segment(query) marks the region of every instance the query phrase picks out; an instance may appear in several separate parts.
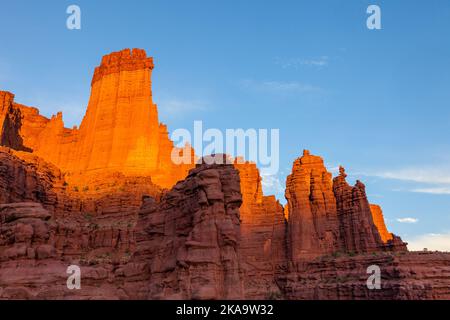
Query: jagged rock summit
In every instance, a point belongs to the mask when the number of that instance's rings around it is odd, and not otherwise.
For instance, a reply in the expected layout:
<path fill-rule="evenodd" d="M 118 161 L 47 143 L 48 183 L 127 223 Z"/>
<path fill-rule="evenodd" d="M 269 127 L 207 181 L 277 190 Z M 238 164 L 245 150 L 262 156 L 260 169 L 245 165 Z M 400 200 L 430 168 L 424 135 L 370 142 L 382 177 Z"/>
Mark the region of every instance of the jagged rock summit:
<path fill-rule="evenodd" d="M 0 92 L 0 121 L 2 145 L 17 149 L 28 150 L 54 164 L 64 172 L 71 181 L 79 181 L 89 176 L 101 174 L 105 172 L 118 172 L 128 175 L 151 176 L 153 181 L 163 187 L 168 188 L 186 176 L 187 171 L 194 165 L 174 165 L 171 159 L 171 153 L 174 147 L 173 142 L 169 139 L 166 125 L 159 123 L 157 107 L 153 102 L 151 88 L 151 74 L 154 67 L 153 59 L 147 56 L 145 51 L 140 49 L 127 49 L 104 56 L 100 65 L 96 68 L 92 79 L 91 94 L 86 113 L 79 128 L 67 129 L 64 125 L 61 112 L 49 119 L 39 115 L 39 110 L 14 103 L 14 96 L 7 92 Z M 184 150 L 194 156 L 191 148 L 187 145 Z"/>
<path fill-rule="evenodd" d="M 380 207 L 369 203 L 364 184 L 359 181 L 353 186 L 347 184 L 345 171 L 342 166 L 337 177 L 328 172 L 321 157 L 313 155 L 307 150 L 295 161 L 286 182 L 287 204 L 284 208 L 275 197 L 263 195 L 259 170 L 254 163 L 237 161 L 220 164 L 203 161 L 194 164 L 195 155 L 191 147 L 175 148 L 168 136 L 167 127 L 159 123 L 156 104 L 152 101 L 151 80 L 153 60 L 141 49 L 127 49 L 104 56 L 94 73 L 87 111 L 79 128 L 65 129 L 61 112 L 49 119 L 40 115 L 38 109 L 15 103 L 13 93 L 0 91 L 0 299 L 312 299 L 450 299 L 450 253 L 410 253 L 401 239 L 388 231 Z M 367 267 L 375 264 L 382 269 L 383 290 L 368 290 L 367 285 Z M 68 265 L 80 265 L 82 273 L 82 290 L 69 290 L 66 285 Z M 172 151 L 191 155 L 191 164 L 177 165 L 171 161 Z"/>

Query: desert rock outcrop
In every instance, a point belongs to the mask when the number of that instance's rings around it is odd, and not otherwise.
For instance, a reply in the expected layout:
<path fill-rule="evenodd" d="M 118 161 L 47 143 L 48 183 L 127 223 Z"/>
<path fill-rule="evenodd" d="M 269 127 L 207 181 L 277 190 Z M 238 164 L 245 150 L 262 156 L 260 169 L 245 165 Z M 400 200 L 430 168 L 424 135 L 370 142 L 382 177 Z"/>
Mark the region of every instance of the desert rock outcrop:
<path fill-rule="evenodd" d="M 353 187 L 347 183 L 343 167 L 334 179 L 321 158 L 306 151 L 293 164 L 292 173 L 287 177 L 285 195 L 287 203 L 284 207 L 275 197 L 263 195 L 260 173 L 254 163 L 238 161 L 213 164 L 207 160 L 194 164 L 195 154 L 191 147 L 175 148 L 168 135 L 168 128 L 158 120 L 157 107 L 152 98 L 151 83 L 153 60 L 141 49 L 125 50 L 106 55 L 94 73 L 87 111 L 79 128 L 65 129 L 61 112 L 49 119 L 39 114 L 39 109 L 15 103 L 13 94 L 0 90 L 0 298 L 39 299 L 435 299 L 450 299 L 450 254 L 433 252 L 407 252 L 406 243 L 387 229 L 380 206 L 369 204 L 363 182 L 357 181 Z M 82 290 L 69 290 L 66 285 L 68 265 L 79 265 L 82 272 Z M 382 290 L 369 290 L 366 284 L 367 266 L 378 265 L 382 272 Z M 174 164 L 172 154 L 189 155 L 190 164 Z M 223 155 L 213 155 L 223 160 L 230 159 Z"/>

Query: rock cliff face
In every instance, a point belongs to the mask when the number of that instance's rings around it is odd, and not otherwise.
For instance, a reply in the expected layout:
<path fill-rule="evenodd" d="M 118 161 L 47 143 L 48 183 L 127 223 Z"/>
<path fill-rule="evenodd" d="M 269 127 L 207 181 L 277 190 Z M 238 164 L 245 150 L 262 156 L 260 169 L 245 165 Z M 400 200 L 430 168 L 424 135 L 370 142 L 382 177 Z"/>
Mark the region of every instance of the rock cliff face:
<path fill-rule="evenodd" d="M 288 223 L 289 230 L 290 258 L 294 260 L 303 259 L 309 259 L 319 255 L 325 254 L 341 250 L 343 247 L 340 239 L 339 220 L 336 205 L 336 199 L 333 190 L 333 186 L 331 174 L 327 171 L 321 158 L 316 156 L 310 155 L 309 151 L 305 150 L 303 156 L 295 161 L 293 165 L 292 174 L 288 176 L 286 184 L 286 191 L 285 195 L 288 202 L 287 206 L 289 214 Z"/>
<path fill-rule="evenodd" d="M 16 104 L 13 94 L 0 91 L 0 222 L 0 298 L 47 299 L 379 299 L 450 299 L 450 253 L 407 253 L 405 242 L 387 230 L 380 206 L 369 204 L 363 184 L 358 181 L 353 187 L 347 183 L 344 168 L 334 180 L 320 157 L 312 155 L 307 150 L 296 160 L 286 182 L 287 205 L 283 207 L 274 196 L 263 196 L 259 171 L 254 163 L 236 161 L 230 164 L 214 164 L 210 161 L 201 161 L 194 167 L 194 153 L 191 147 L 174 148 L 166 126 L 158 122 L 157 107 L 152 101 L 151 80 L 153 61 L 143 50 L 126 50 L 105 56 L 94 72 L 91 95 L 86 114 L 79 128 L 65 129 L 61 112 L 49 119 L 40 115 L 38 109 Z M 382 290 L 369 290 L 366 284 L 367 266 L 378 265 L 382 273 Z M 82 290 L 69 290 L 66 285 L 68 265 L 81 266 Z M 171 154 L 190 154 L 191 164 L 173 164 Z"/>
<path fill-rule="evenodd" d="M 283 208 L 274 196 L 263 196 L 260 173 L 255 164 L 247 162 L 234 164 L 240 175 L 240 187 L 243 201 L 240 210 L 240 225 L 241 237 L 239 245 L 241 267 L 243 275 L 245 297 L 251 299 L 266 299 L 281 295 L 280 289 L 277 283 L 278 276 L 284 273 L 287 269 L 286 247 L 287 243 L 286 232 L 286 221 Z"/>
<path fill-rule="evenodd" d="M 21 114 L 19 109 L 14 107 L 13 101 L 14 99 L 14 95 L 8 92 L 0 91 L 0 145 L 10 147 L 19 150 L 24 150 L 23 141 L 19 133 L 21 125 Z"/>
<path fill-rule="evenodd" d="M 138 245 L 136 254 L 137 260 L 146 264 L 151 276 L 147 284 L 148 294 L 145 298 L 194 299 L 237 299 L 243 297 L 242 286 L 239 268 L 239 208 L 242 202 L 239 183 L 239 175 L 232 165 L 200 165 L 196 168 L 191 170 L 186 179 L 174 186 L 171 191 L 164 195 L 159 206 L 152 198 L 146 199 L 140 213 L 142 220 L 140 221 L 137 241 Z"/>
<path fill-rule="evenodd" d="M 392 233 L 388 232 L 387 228 L 385 224 L 384 218 L 381 207 L 379 205 L 371 204 L 370 205 L 370 209 L 372 216 L 373 221 L 379 232 L 381 239 L 386 244 L 389 240 L 393 240 L 393 236 L 394 237 Z"/>
<path fill-rule="evenodd" d="M 12 94 L 4 92 L 0 95 L 0 124 L 3 124 L 2 136 L 2 144 L 18 150 L 22 145 L 33 153 L 54 164 L 67 174 L 67 179 L 74 182 L 83 182 L 87 175 L 103 172 L 119 172 L 129 176 L 151 176 L 153 181 L 162 187 L 169 188 L 179 180 L 183 179 L 195 163 L 176 165 L 170 160 L 174 147 L 168 136 L 167 126 L 158 122 L 157 106 L 152 102 L 151 81 L 151 73 L 153 69 L 153 58 L 147 57 L 144 50 L 137 49 L 125 50 L 104 56 L 100 65 L 95 71 L 92 81 L 91 95 L 85 116 L 79 128 L 67 129 L 64 125 L 61 112 L 49 119 L 40 116 L 36 109 L 14 104 Z M 189 152 L 193 159 L 194 155 L 189 146 L 176 153 Z"/>
<path fill-rule="evenodd" d="M 3 148 L 0 153 L 2 166 L 0 172 L 3 199 L 0 208 L 0 298 L 49 299 L 232 299 L 260 299 L 265 298 L 292 299 L 385 299 L 450 298 L 450 255 L 441 253 L 409 253 L 405 251 L 389 251 L 385 247 L 371 253 L 343 251 L 297 260 L 289 258 L 289 247 L 286 243 L 292 229 L 283 214 L 283 210 L 273 197 L 258 196 L 260 178 L 254 164 L 216 165 L 202 164 L 191 170 L 187 178 L 165 193 L 153 185 L 149 179 L 141 181 L 123 176 L 112 177 L 108 180 L 92 181 L 93 190 L 74 191 L 72 186 L 66 184 L 55 167 L 32 155 Z M 67 267 L 73 264 L 80 266 L 82 274 L 82 290 L 70 290 L 66 287 Z M 380 266 L 382 273 L 382 290 L 369 290 L 366 285 L 367 267 L 374 264 Z M 16 182 L 9 178 L 16 174 L 23 177 Z M 31 192 L 19 193 L 20 188 L 25 188 Z"/>
<path fill-rule="evenodd" d="M 340 252 L 364 253 L 365 252 L 389 250 L 406 250 L 406 245 L 399 239 L 394 243 L 394 236 L 387 231 L 379 206 L 370 206 L 365 191 L 365 186 L 358 180 L 355 186 L 350 186 L 346 181 L 345 171 L 341 166 L 339 175 L 332 180 L 332 176 L 326 169 L 321 158 L 310 154 L 306 149 L 302 156 L 294 162 L 292 174 L 287 177 L 286 196 L 289 215 L 288 222 L 290 247 L 289 252 L 292 260 L 309 260 L 318 256 Z"/>

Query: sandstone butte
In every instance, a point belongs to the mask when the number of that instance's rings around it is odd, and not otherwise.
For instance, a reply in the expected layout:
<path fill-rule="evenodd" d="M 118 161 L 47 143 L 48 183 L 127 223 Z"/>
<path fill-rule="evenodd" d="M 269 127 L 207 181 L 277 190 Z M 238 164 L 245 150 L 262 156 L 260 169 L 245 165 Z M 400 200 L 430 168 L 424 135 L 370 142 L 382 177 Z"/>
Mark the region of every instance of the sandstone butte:
<path fill-rule="evenodd" d="M 285 196 L 288 204 L 283 207 L 275 197 L 263 195 L 259 171 L 254 163 L 210 164 L 200 161 L 195 165 L 174 165 L 169 158 L 174 147 L 168 136 L 167 126 L 159 123 L 156 105 L 152 102 L 151 77 L 153 62 L 142 49 L 125 50 L 105 55 L 94 73 L 87 111 L 79 128 L 65 129 L 61 112 L 49 119 L 40 115 L 38 109 L 15 103 L 13 94 L 0 90 L 0 299 L 316 299 L 450 299 L 450 254 L 438 252 L 408 252 L 405 242 L 387 230 L 381 208 L 368 202 L 364 184 L 359 181 L 353 186 L 347 183 L 344 169 L 334 178 L 326 169 L 322 159 L 306 150 L 293 164 L 292 172 L 287 178 Z M 80 265 L 82 272 L 82 290 L 69 290 L 66 285 L 68 265 Z M 376 264 L 382 269 L 382 290 L 367 289 L 367 267 Z M 190 146 L 175 151 L 188 152 L 194 160 L 194 152 Z"/>

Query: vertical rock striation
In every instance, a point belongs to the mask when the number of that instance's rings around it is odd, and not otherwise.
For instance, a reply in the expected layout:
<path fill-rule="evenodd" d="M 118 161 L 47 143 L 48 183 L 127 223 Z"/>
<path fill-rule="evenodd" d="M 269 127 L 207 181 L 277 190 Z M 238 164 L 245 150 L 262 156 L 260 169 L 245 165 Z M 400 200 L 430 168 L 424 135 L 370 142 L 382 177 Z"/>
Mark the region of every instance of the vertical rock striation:
<path fill-rule="evenodd" d="M 381 239 L 384 243 L 387 243 L 388 241 L 393 239 L 393 234 L 389 232 L 388 232 L 387 228 L 385 224 L 384 218 L 381 207 L 379 205 L 371 204 L 370 205 L 370 210 L 372 215 L 373 221 L 379 232 Z"/>
<path fill-rule="evenodd" d="M 282 292 L 277 282 L 278 277 L 285 272 L 287 268 L 286 245 L 286 222 L 282 205 L 278 202 L 274 196 L 263 196 L 260 173 L 255 164 L 249 162 L 241 163 L 235 162 L 234 166 L 239 171 L 241 192 L 243 201 L 240 208 L 241 232 L 241 237 L 239 245 L 241 268 L 243 275 L 245 297 L 249 299 L 267 299 L 281 296 Z"/>
<path fill-rule="evenodd" d="M 0 145 L 12 148 L 18 150 L 27 150 L 23 145 L 23 140 L 19 133 L 21 126 L 21 114 L 20 109 L 14 107 L 13 101 L 15 96 L 12 93 L 4 91 L 0 91 Z"/>
<path fill-rule="evenodd" d="M 292 172 L 287 178 L 285 195 L 287 200 L 287 211 L 289 212 L 288 223 L 289 245 L 289 255 L 292 260 L 305 259 L 310 259 L 317 256 L 338 251 L 342 249 L 342 244 L 340 240 L 339 220 L 338 216 L 336 199 L 333 190 L 333 186 L 331 174 L 326 169 L 321 157 L 310 155 L 309 151 L 305 150 L 302 157 L 294 161 Z"/>
<path fill-rule="evenodd" d="M 174 299 L 238 299 L 243 298 L 242 284 L 239 269 L 239 208 L 242 202 L 238 171 L 231 165 L 202 164 L 191 170 L 186 179 L 178 184 L 162 198 L 159 205 L 151 198 L 145 200 L 140 214 L 141 219 L 138 225 L 136 260 L 142 265 L 139 269 L 148 270 L 150 275 L 147 284 L 147 292 L 142 292 L 146 298 L 159 299 L 165 298 Z"/>
<path fill-rule="evenodd" d="M 159 123 L 157 108 L 152 99 L 151 84 L 151 73 L 154 66 L 152 58 L 147 56 L 143 49 L 127 49 L 104 56 L 100 65 L 95 70 L 91 86 L 91 94 L 86 113 L 79 128 L 67 129 L 64 125 L 61 112 L 49 119 L 41 116 L 36 109 L 13 103 L 13 95 L 0 91 L 0 125 L 2 125 L 1 144 L 19 150 L 22 144 L 37 155 L 59 167 L 67 176 L 70 181 L 81 182 L 91 174 L 118 172 L 128 176 L 151 176 L 153 181 L 162 187 L 169 188 L 184 177 L 194 164 L 194 156 L 192 148 L 188 146 L 180 149 L 174 147 L 173 143 L 169 138 L 167 127 Z M 192 162 L 188 164 L 175 164 L 171 159 L 172 152 L 180 154 L 189 153 Z"/>
<path fill-rule="evenodd" d="M 287 177 L 286 193 L 288 217 L 289 251 L 291 260 L 309 260 L 317 256 L 340 252 L 360 253 L 381 250 L 405 250 L 406 246 L 400 239 L 387 232 L 381 212 L 376 211 L 376 207 L 370 207 L 365 191 L 365 186 L 358 180 L 355 186 L 350 186 L 346 181 L 345 171 L 341 166 L 339 175 L 332 180 L 332 176 L 325 168 L 322 158 L 311 155 L 306 149 L 302 156 L 294 162 L 292 174 Z M 395 237 L 396 245 L 392 244 Z"/>
<path fill-rule="evenodd" d="M 40 115 L 38 109 L 14 103 L 14 94 L 0 90 L 0 225 L 0 298 L 49 299 L 56 298 L 101 299 L 107 298 L 134 299 L 431 299 L 450 297 L 450 257 L 447 253 L 407 252 L 406 243 L 386 229 L 381 208 L 368 202 L 364 185 L 358 180 L 353 187 L 347 183 L 344 168 L 334 180 L 320 157 L 312 155 L 306 150 L 293 164 L 292 173 L 287 177 L 285 195 L 288 203 L 284 208 L 273 196 L 263 196 L 260 174 L 255 164 L 237 160 L 233 163 L 212 164 L 211 157 L 194 166 L 195 155 L 191 147 L 175 148 L 168 136 L 167 126 L 159 123 L 157 109 L 152 99 L 151 84 L 153 61 L 142 49 L 127 49 L 106 55 L 94 72 L 87 111 L 79 128 L 65 129 L 61 112 L 49 119 Z M 66 268 L 73 263 L 82 267 L 83 290 L 68 291 Z M 382 268 L 382 290 L 367 290 L 367 267 L 374 264 Z M 177 164 L 172 161 L 173 153 L 191 159 L 190 164 Z M 221 154 L 213 158 L 228 159 Z"/>

